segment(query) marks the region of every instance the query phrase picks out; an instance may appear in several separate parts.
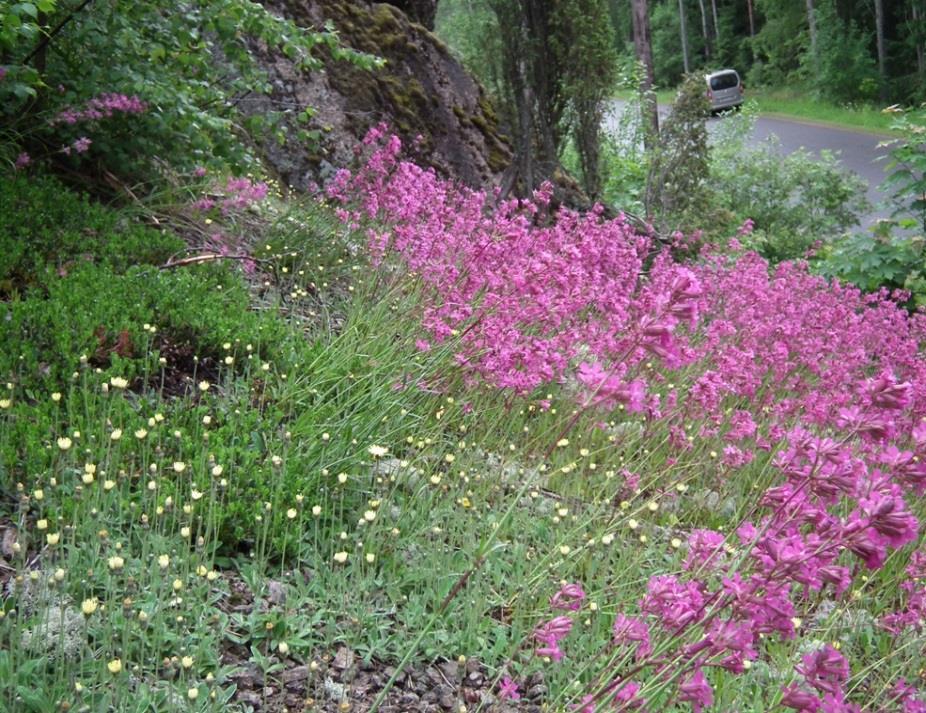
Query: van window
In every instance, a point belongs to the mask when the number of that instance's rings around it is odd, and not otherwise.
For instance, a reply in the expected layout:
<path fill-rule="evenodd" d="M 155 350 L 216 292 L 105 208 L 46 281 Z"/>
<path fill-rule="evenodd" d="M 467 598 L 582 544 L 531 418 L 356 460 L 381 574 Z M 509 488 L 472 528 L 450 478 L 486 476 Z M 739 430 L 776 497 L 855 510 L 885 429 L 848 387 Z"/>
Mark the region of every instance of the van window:
<path fill-rule="evenodd" d="M 736 87 L 739 83 L 739 78 L 737 74 L 733 72 L 728 72 L 711 77 L 710 82 L 711 89 L 717 91 L 729 89 Z"/>

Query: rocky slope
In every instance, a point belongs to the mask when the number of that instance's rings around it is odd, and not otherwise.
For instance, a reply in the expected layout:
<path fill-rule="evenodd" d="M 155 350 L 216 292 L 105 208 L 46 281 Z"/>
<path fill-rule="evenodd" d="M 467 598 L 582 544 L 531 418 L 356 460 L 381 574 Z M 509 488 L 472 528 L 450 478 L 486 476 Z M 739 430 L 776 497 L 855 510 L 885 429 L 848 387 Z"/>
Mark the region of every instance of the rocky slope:
<path fill-rule="evenodd" d="M 267 5 L 305 27 L 320 27 L 328 20 L 336 27 L 345 45 L 385 58 L 386 67 L 371 72 L 325 56 L 325 69 L 306 74 L 280 54 L 263 53 L 262 60 L 274 87 L 271 96 L 250 98 L 241 104 L 246 112 L 254 114 L 277 110 L 285 113 L 288 138 L 282 143 L 271 141 L 262 146 L 268 165 L 277 172 L 283 184 L 302 191 L 316 182 L 323 182 L 335 167 L 351 164 L 357 140 L 373 125 L 385 121 L 404 139 L 413 159 L 474 187 L 497 185 L 511 158 L 511 149 L 500 131 L 497 118 L 482 89 L 429 30 L 433 25 L 436 0 L 397 0 L 395 4 L 365 2 L 361 0 L 275 0 Z M 308 127 L 320 136 L 317 146 L 296 139 L 297 114 L 307 106 L 316 109 Z"/>

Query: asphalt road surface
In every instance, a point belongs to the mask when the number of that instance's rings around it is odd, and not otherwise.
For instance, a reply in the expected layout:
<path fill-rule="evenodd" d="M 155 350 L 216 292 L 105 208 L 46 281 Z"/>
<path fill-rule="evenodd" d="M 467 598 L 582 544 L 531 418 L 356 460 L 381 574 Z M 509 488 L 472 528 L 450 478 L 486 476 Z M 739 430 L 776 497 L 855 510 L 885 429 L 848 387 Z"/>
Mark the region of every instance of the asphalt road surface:
<path fill-rule="evenodd" d="M 889 196 L 878 189 L 886 176 L 884 171 L 885 157 L 889 149 L 877 147 L 887 136 L 855 131 L 804 121 L 760 116 L 757 120 L 751 138 L 752 143 L 758 144 L 773 135 L 778 137 L 782 151 L 787 154 L 803 147 L 818 156 L 821 150 L 829 150 L 836 153 L 843 167 L 861 177 L 868 185 L 867 196 L 873 208 L 862 220 L 862 227 L 868 227 L 880 218 L 888 218 L 892 209 L 885 204 Z M 605 119 L 605 126 L 613 126 L 624 107 L 624 102 L 616 102 L 614 109 Z M 722 116 L 709 119 L 708 124 L 709 132 L 725 120 Z M 660 106 L 660 114 L 664 116 L 669 107 Z"/>

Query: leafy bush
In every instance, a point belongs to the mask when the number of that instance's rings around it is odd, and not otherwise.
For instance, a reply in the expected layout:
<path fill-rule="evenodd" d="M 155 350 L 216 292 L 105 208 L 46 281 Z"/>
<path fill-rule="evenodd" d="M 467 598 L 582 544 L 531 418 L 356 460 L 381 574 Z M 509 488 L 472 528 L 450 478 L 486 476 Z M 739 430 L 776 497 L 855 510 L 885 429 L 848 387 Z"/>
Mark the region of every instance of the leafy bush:
<path fill-rule="evenodd" d="M 746 110 L 740 116 L 727 118 L 713 140 L 710 185 L 717 204 L 737 216 L 737 221 L 753 220 L 755 231 L 748 243 L 773 262 L 804 256 L 813 246 L 834 239 L 857 224 L 868 207 L 863 181 L 841 168 L 835 155 L 824 150 L 818 157 L 803 149 L 784 156 L 776 140 L 769 140 L 754 147 L 747 143 L 754 119 L 753 111 Z"/>
<path fill-rule="evenodd" d="M 0 18 L 4 23 L 0 37 L 4 51 L 4 73 L 11 74 L 10 81 L 0 81 L 0 131 L 8 139 L 5 158 L 11 162 L 23 147 L 35 159 L 52 156 L 61 161 L 92 160 L 123 176 L 149 177 L 158 170 L 158 159 L 183 168 L 212 164 L 229 164 L 239 169 L 253 164 L 249 138 L 241 129 L 255 133 L 272 129 L 275 117 L 266 115 L 243 121 L 236 108 L 241 98 L 251 92 L 264 93 L 268 88 L 266 77 L 252 57 L 257 45 L 278 50 L 294 60 L 300 69 L 311 71 L 321 66 L 318 50 L 368 68 L 376 66 L 375 58 L 342 47 L 333 26 L 314 31 L 280 18 L 263 5 L 247 0 L 196 0 L 184 4 L 182 12 L 166 12 L 161 2 L 120 3 L 109 0 L 66 7 L 55 2 L 17 3 Z M 40 7 L 45 14 L 19 12 L 19 30 L 9 23 L 17 8 Z M 112 111 L 87 111 L 113 98 L 121 100 Z"/>
<path fill-rule="evenodd" d="M 892 125 L 893 129 L 903 135 L 899 138 L 885 142 L 881 145 L 891 147 L 890 157 L 885 169 L 889 174 L 882 187 L 892 191 L 897 208 L 895 215 L 908 215 L 914 222 L 907 227 L 917 225 L 926 234 L 926 107 L 917 110 L 901 111 Z"/>

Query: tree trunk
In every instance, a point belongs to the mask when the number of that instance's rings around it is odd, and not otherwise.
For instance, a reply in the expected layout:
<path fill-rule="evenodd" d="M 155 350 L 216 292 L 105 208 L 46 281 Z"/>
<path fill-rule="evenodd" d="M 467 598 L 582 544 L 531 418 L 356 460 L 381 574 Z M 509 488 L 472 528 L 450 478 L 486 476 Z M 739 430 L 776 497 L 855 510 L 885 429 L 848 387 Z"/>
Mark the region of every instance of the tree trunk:
<path fill-rule="evenodd" d="M 713 34 L 715 41 L 719 42 L 720 35 L 719 34 L 719 26 L 717 6 L 716 0 L 711 0 L 712 13 L 713 25 Z"/>
<path fill-rule="evenodd" d="M 879 97 L 882 102 L 886 102 L 888 94 L 885 44 L 884 21 L 883 0 L 874 0 L 876 25 L 876 35 L 879 77 Z"/>
<path fill-rule="evenodd" d="M 815 76 L 819 78 L 819 58 L 817 52 L 817 36 L 816 21 L 814 9 L 814 4 L 813 0 L 806 0 L 807 16 L 811 47 L 810 47 Z"/>
<path fill-rule="evenodd" d="M 680 19 L 680 33 L 683 55 L 683 61 L 684 71 L 686 75 L 690 72 L 689 52 L 688 48 L 687 27 L 684 0 L 678 0 Z"/>
<path fill-rule="evenodd" d="M 644 143 L 646 148 L 651 147 L 659 132 L 658 106 L 653 88 L 655 81 L 647 0 L 631 0 L 635 50 L 638 60 L 643 63 L 645 70 L 644 78 L 641 84 L 641 109 L 643 113 L 644 125 L 650 127 L 644 133 Z"/>
<path fill-rule="evenodd" d="M 747 6 L 749 26 L 750 37 L 753 38 L 755 37 L 755 28 L 754 17 L 753 0 L 746 0 Z"/>
<path fill-rule="evenodd" d="M 924 46 L 922 41 L 918 38 L 915 45 L 917 61 L 917 69 L 921 84 L 926 78 L 926 52 L 924 52 Z M 923 20 L 922 14 L 919 10 L 915 1 L 912 5 L 912 16 L 914 27 L 920 27 Z"/>
<path fill-rule="evenodd" d="M 704 0 L 699 0 L 703 39 L 704 37 L 705 59 L 710 62 L 712 55 L 712 49 L 708 26 L 707 15 Z"/>

